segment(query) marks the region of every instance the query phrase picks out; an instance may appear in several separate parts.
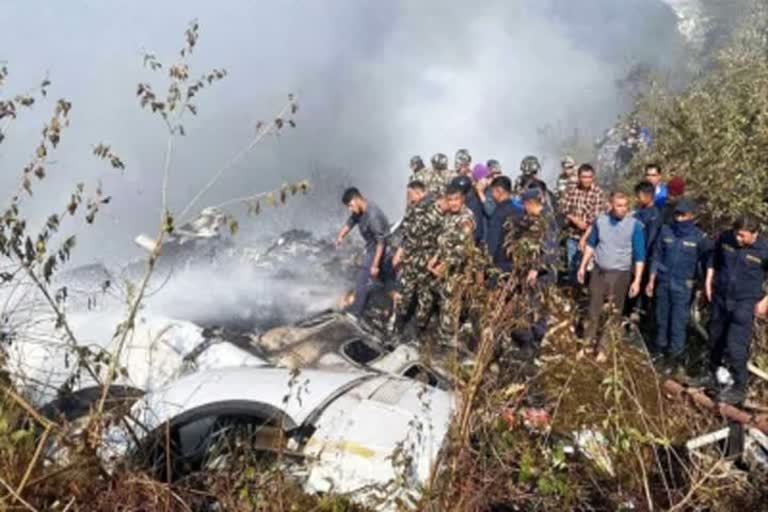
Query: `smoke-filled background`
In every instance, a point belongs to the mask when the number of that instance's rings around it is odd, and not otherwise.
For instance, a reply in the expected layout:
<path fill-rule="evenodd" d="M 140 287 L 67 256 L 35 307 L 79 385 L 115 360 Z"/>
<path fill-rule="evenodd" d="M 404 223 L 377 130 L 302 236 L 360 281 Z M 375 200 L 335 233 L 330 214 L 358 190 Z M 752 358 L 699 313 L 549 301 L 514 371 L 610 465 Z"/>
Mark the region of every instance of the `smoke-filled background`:
<path fill-rule="evenodd" d="M 297 129 L 262 144 L 234 169 L 200 202 L 200 207 L 279 185 L 282 181 L 310 177 L 325 184 L 352 181 L 397 218 L 408 173 L 407 162 L 411 154 L 453 153 L 458 147 L 468 147 L 478 161 L 497 157 L 512 174 L 525 154 L 538 154 L 545 164 L 545 176 L 552 179 L 560 155 L 553 154 L 550 135 L 577 132 L 591 138 L 610 126 L 627 105 L 615 83 L 635 64 L 643 61 L 664 72 L 676 72 L 685 60 L 686 43 L 673 8 L 661 0 L 532 0 L 483 2 L 336 0 L 332 1 L 250 0 L 168 2 L 73 0 L 67 2 L 7 0 L 0 11 L 0 60 L 6 60 L 12 75 L 2 94 L 34 87 L 47 72 L 52 81 L 51 98 L 15 123 L 0 150 L 1 184 L 8 198 L 15 191 L 22 166 L 29 157 L 54 99 L 64 96 L 74 103 L 71 122 L 46 180 L 37 189 L 30 216 L 40 218 L 65 205 L 72 187 L 79 180 L 93 185 L 99 179 L 113 199 L 92 228 L 80 230 L 78 260 L 124 261 L 140 254 L 130 241 L 139 231 L 154 233 L 159 220 L 161 172 L 166 136 L 159 119 L 139 109 L 135 93 L 137 82 L 152 81 L 160 91 L 165 81 L 142 67 L 142 50 L 151 51 L 167 64 L 176 57 L 187 23 L 195 17 L 201 23 L 201 37 L 192 62 L 195 75 L 217 66 L 227 69 L 230 76 L 199 96 L 199 116 L 187 122 L 187 136 L 178 143 L 172 169 L 171 206 L 179 210 L 221 164 L 248 142 L 258 119 L 269 120 L 283 105 L 288 92 L 297 94 L 301 105 Z M 297 200 L 279 217 L 281 229 L 291 226 L 328 229 L 342 213 L 338 198 L 318 193 Z M 92 144 L 109 142 L 128 165 L 124 173 L 108 169 L 90 154 Z M 276 215 L 243 223 L 246 237 L 275 230 Z"/>

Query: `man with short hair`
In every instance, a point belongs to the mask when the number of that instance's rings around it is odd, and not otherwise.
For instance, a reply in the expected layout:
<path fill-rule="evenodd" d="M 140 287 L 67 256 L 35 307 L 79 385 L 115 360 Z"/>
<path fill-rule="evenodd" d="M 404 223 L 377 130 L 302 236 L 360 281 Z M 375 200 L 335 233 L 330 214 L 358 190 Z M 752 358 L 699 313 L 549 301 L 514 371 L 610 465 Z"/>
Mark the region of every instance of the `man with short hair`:
<path fill-rule="evenodd" d="M 667 186 L 663 181 L 661 166 L 656 163 L 650 163 L 645 166 L 645 180 L 649 182 L 653 185 L 655 190 L 654 201 L 655 205 L 660 209 L 664 208 L 668 195 Z"/>
<path fill-rule="evenodd" d="M 645 290 L 647 284 L 653 250 L 656 243 L 659 231 L 662 225 L 660 212 L 654 203 L 654 197 L 655 191 L 654 187 L 650 182 L 642 181 L 635 186 L 636 206 L 633 216 L 643 224 L 645 239 L 646 264 L 640 290 Z M 648 300 L 644 293 L 640 293 L 637 297 L 628 301 L 628 307 L 627 311 L 635 321 L 639 321 L 640 317 L 649 313 L 650 305 Z"/>
<path fill-rule="evenodd" d="M 655 358 L 663 358 L 665 372 L 675 373 L 682 365 L 685 350 L 686 330 L 690 315 L 690 310 L 694 295 L 696 277 L 709 254 L 713 244 L 704 232 L 695 225 L 695 203 L 686 199 L 681 199 L 675 206 L 675 223 L 662 226 L 658 240 L 653 249 L 653 256 L 650 260 L 650 275 L 646 290 L 647 296 L 656 298 L 656 334 L 651 350 Z"/>
<path fill-rule="evenodd" d="M 646 259 L 644 233 L 642 223 L 629 213 L 629 199 L 623 192 L 613 192 L 610 202 L 610 212 L 601 214 L 594 222 L 588 235 L 585 251 L 577 275 L 579 283 L 584 284 L 588 264 L 594 255 L 595 263 L 589 287 L 590 299 L 589 314 L 584 338 L 593 342 L 599 359 L 603 359 L 601 338 L 598 334 L 601 316 L 607 298 L 611 316 L 617 317 L 621 315 L 628 290 L 630 297 L 636 297 L 640 291 L 645 259 Z"/>
<path fill-rule="evenodd" d="M 443 228 L 437 239 L 438 251 L 428 263 L 428 270 L 438 279 L 437 292 L 441 298 L 440 305 L 439 342 L 453 346 L 457 345 L 456 336 L 458 332 L 459 316 L 461 312 L 461 298 L 460 280 L 465 266 L 468 260 L 472 244 L 472 234 L 474 230 L 474 218 L 472 214 L 464 204 L 465 196 L 462 190 L 456 184 L 450 184 L 446 189 L 445 197 L 446 203 L 445 220 Z"/>
<path fill-rule="evenodd" d="M 595 169 L 589 164 L 582 164 L 578 170 L 578 185 L 567 192 L 560 204 L 560 210 L 566 224 L 565 229 L 569 280 L 572 285 L 577 285 L 577 273 L 582 257 L 581 239 L 598 216 L 606 210 L 607 204 L 605 193 L 595 182 Z"/>
<path fill-rule="evenodd" d="M 715 373 L 724 361 L 728 362 L 733 375 L 734 385 L 721 391 L 717 396 L 720 401 L 739 405 L 745 399 L 748 380 L 748 362 L 755 315 L 764 316 L 768 311 L 768 297 L 765 293 L 765 282 L 768 269 L 768 242 L 759 235 L 760 220 L 756 217 L 747 213 L 738 217 L 730 230 L 724 231 L 718 238 L 707 264 L 705 292 L 711 303 L 709 334 L 711 347 L 710 372 L 704 383 L 716 388 Z"/>
<path fill-rule="evenodd" d="M 401 332 L 408 321 L 415 302 L 415 313 L 416 325 L 420 332 L 426 329 L 434 303 L 432 285 L 434 278 L 428 270 L 428 263 L 437 250 L 437 239 L 444 225 L 443 213 L 446 209 L 445 202 L 439 199 L 433 200 L 426 190 L 424 184 L 418 181 L 409 183 L 408 190 L 409 208 L 401 225 L 402 241 L 392 260 L 393 267 L 400 269 L 399 278 L 399 297 L 396 306 L 394 332 Z"/>
<path fill-rule="evenodd" d="M 476 245 L 480 246 L 485 238 L 485 232 L 486 222 L 482 203 L 476 191 L 472 179 L 468 176 L 462 175 L 454 178 L 451 183 L 459 188 L 465 196 L 465 206 L 473 213 L 475 225 L 474 232 L 474 240 Z"/>
<path fill-rule="evenodd" d="M 522 217 L 522 210 L 513 202 L 511 180 L 505 176 L 498 176 L 492 181 L 490 186 L 492 196 L 496 205 L 495 210 L 488 221 L 485 240 L 488 253 L 495 266 L 503 272 L 509 272 L 512 268 L 511 262 L 503 248 L 504 238 L 504 226 L 509 222 L 514 222 Z"/>
<path fill-rule="evenodd" d="M 657 239 L 659 231 L 661 228 L 661 215 L 659 210 L 654 203 L 655 191 L 654 187 L 649 181 L 642 181 L 635 186 L 635 193 L 637 206 L 634 212 L 634 216 L 643 224 L 645 233 L 646 249 L 646 254 L 650 255 L 653 247 Z"/>
<path fill-rule="evenodd" d="M 350 308 L 350 312 L 359 318 L 363 316 L 370 291 L 370 285 L 372 280 L 380 279 L 384 280 L 391 277 L 391 268 L 385 256 L 390 229 L 389 221 L 383 211 L 373 202 L 366 199 L 356 187 L 350 187 L 343 192 L 342 202 L 349 210 L 350 216 L 336 237 L 336 247 L 339 248 L 349 233 L 356 225 L 365 243 L 365 251 L 357 273 L 354 300 Z"/>

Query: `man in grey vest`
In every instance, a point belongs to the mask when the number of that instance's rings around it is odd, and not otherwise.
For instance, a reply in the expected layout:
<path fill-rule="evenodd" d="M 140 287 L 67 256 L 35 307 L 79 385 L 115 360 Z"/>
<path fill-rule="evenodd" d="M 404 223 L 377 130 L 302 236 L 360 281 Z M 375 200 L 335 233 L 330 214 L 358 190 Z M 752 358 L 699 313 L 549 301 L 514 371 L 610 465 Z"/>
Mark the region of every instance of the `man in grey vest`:
<path fill-rule="evenodd" d="M 629 215 L 629 199 L 623 192 L 614 192 L 611 196 L 610 211 L 599 216 L 588 232 L 585 251 L 577 276 L 579 282 L 584 284 L 587 267 L 593 256 L 596 262 L 589 285 L 590 302 L 587 324 L 585 330 L 585 339 L 595 342 L 595 351 L 599 360 L 604 359 L 598 334 L 600 319 L 607 298 L 608 300 L 609 314 L 616 318 L 622 313 L 627 291 L 632 299 L 640 293 L 641 283 L 646 257 L 644 228 L 642 223 L 633 216 Z"/>

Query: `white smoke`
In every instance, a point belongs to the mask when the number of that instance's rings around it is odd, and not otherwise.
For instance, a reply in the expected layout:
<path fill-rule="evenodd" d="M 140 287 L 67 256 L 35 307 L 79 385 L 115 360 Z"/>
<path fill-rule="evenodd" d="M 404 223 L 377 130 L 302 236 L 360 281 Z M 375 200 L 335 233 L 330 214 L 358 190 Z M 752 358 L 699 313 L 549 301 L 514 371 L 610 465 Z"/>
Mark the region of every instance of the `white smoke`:
<path fill-rule="evenodd" d="M 154 77 L 141 67 L 141 49 L 151 50 L 167 63 L 177 53 L 187 21 L 195 17 L 201 22 L 201 38 L 192 63 L 197 73 L 218 66 L 229 70 L 228 78 L 199 97 L 200 116 L 187 123 L 188 136 L 177 143 L 170 194 L 172 208 L 179 210 L 219 166 L 248 141 L 258 118 L 270 119 L 290 92 L 297 93 L 301 103 L 298 128 L 277 140 L 266 140 L 201 201 L 201 207 L 318 172 L 324 181 L 339 181 L 349 176 L 396 219 L 402 205 L 409 156 L 419 153 L 426 158 L 438 151 L 451 155 L 460 147 L 468 147 L 477 161 L 498 157 L 509 172 L 515 172 L 522 156 L 535 152 L 545 161 L 546 176 L 551 177 L 560 155 L 550 154 L 551 141 L 541 139 L 540 128 L 551 126 L 570 134 L 576 130 L 588 138 L 601 132 L 627 106 L 613 85 L 634 62 L 647 62 L 656 67 L 674 69 L 685 46 L 674 11 L 661 0 L 598 0 L 578 3 L 571 0 L 375 2 L 350 0 L 307 2 L 234 0 L 223 3 L 197 1 L 153 2 L 142 0 L 103 3 L 84 0 L 61 3 L 29 0 L 4 11 L 0 47 L 13 75 L 4 93 L 34 86 L 47 70 L 53 83 L 52 98 L 19 118 L 2 147 L 0 184 L 11 193 L 54 99 L 63 96 L 73 100 L 72 123 L 44 181 L 26 211 L 38 221 L 64 205 L 76 181 L 101 182 L 113 199 L 92 228 L 82 229 L 76 256 L 80 260 L 127 260 L 140 255 L 130 242 L 138 232 L 153 232 L 159 220 L 160 186 L 165 139 L 161 122 L 138 109 L 134 85 Z M 91 145 L 103 141 L 111 144 L 129 166 L 124 173 L 107 170 L 89 154 Z M 313 196 L 295 201 L 328 205 L 341 210 L 338 197 Z M 294 216 L 298 227 L 314 228 L 326 215 Z"/>

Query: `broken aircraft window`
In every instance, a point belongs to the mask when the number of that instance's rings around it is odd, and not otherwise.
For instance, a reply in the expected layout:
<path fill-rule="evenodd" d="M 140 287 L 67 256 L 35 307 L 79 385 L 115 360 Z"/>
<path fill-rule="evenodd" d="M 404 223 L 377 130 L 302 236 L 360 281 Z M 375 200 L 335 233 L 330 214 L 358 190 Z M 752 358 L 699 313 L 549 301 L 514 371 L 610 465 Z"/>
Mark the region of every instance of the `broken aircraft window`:
<path fill-rule="evenodd" d="M 436 374 L 420 364 L 414 364 L 403 372 L 403 376 L 413 379 L 433 387 L 439 387 L 440 381 Z"/>
<path fill-rule="evenodd" d="M 355 363 L 362 365 L 366 365 L 382 356 L 383 352 L 362 340 L 363 339 L 356 339 L 346 343 L 342 349 L 345 356 Z"/>

